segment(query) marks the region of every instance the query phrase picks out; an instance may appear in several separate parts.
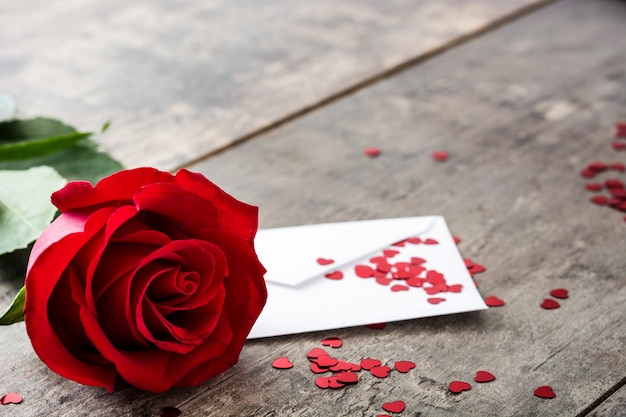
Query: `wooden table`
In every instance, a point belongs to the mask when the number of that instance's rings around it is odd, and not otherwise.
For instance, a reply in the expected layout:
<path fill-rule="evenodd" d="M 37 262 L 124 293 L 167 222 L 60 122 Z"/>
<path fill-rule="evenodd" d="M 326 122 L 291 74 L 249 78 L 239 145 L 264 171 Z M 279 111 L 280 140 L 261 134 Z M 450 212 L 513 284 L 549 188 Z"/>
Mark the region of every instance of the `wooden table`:
<path fill-rule="evenodd" d="M 113 128 L 97 140 L 128 167 L 150 165 L 169 170 L 185 167 L 200 171 L 236 197 L 259 206 L 261 227 L 394 217 L 442 214 L 461 241 L 461 254 L 487 266 L 487 272 L 476 277 L 481 294 L 502 297 L 507 305 L 481 312 L 393 323 L 379 331 L 363 327 L 249 341 L 237 366 L 201 386 L 155 395 L 118 383 L 114 394 L 67 381 L 48 370 L 33 353 L 22 324 L 0 329 L 0 392 L 17 391 L 25 398 L 21 405 L 0 406 L 0 416 L 157 416 L 164 406 L 176 406 L 187 416 L 379 416 L 386 401 L 405 400 L 404 416 L 626 416 L 626 225 L 623 213 L 592 205 L 579 172 L 590 161 L 626 162 L 626 153 L 611 150 L 615 122 L 626 119 L 626 3 L 618 0 L 394 1 L 244 2 L 102 1 L 54 3 L 30 0 L 0 5 L 0 88 L 16 97 L 22 115 L 51 115 L 92 130 L 111 118 Z M 402 359 L 416 361 L 417 368 L 406 374 L 393 373 L 388 379 L 362 378 L 358 385 L 338 390 L 317 389 L 304 354 L 327 336 L 340 336 L 345 344 L 335 355 L 355 362 L 368 355 L 390 363 Z M 489 369 L 498 379 L 457 395 L 447 391 L 451 380 L 470 381 L 478 369 Z M 571 296 L 556 310 L 544 310 L 538 306 L 554 287 L 567 287 Z M 4 281 L 0 286 L 0 306 L 7 306 L 20 283 Z M 271 360 L 284 355 L 297 361 L 290 371 L 273 370 Z M 541 385 L 552 385 L 557 397 L 548 401 L 534 396 L 532 390 Z M 435 163 L 430 156 L 437 149 L 451 152 L 447 163 Z M 362 155 L 363 148 L 379 146 L 383 153 L 375 160 Z"/>

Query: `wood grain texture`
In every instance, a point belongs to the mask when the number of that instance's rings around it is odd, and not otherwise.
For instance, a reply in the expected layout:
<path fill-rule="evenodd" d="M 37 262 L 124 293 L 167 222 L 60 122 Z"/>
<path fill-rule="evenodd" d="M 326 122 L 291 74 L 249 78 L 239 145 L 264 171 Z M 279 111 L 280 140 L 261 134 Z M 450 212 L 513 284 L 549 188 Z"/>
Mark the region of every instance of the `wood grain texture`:
<path fill-rule="evenodd" d="M 384 401 L 404 400 L 408 406 L 403 416 L 572 416 L 581 412 L 626 376 L 626 289 L 626 230 L 620 213 L 591 205 L 578 172 L 590 160 L 625 161 L 625 154 L 612 152 L 610 145 L 614 122 L 625 117 L 626 63 L 623 59 L 626 3 L 615 0 L 575 0 L 556 3 L 390 79 L 193 167 L 236 196 L 261 207 L 262 227 L 401 216 L 444 214 L 453 232 L 461 237 L 460 252 L 487 266 L 488 271 L 476 277 L 482 294 L 503 297 L 507 306 L 483 312 L 394 323 L 381 332 L 363 327 L 252 341 L 247 344 L 237 366 L 201 386 L 156 395 L 140 392 L 120 382 L 114 394 L 66 381 L 49 371 L 34 355 L 21 325 L 2 329 L 0 388 L 20 392 L 26 400 L 18 406 L 0 407 L 0 416 L 157 416 L 162 406 L 178 406 L 186 416 L 377 416 Z M 382 381 L 364 373 L 356 386 L 334 391 L 318 390 L 304 354 L 330 335 L 343 337 L 344 346 L 332 353 L 353 362 L 369 355 L 389 364 L 396 360 L 414 360 L 418 367 L 407 374 L 395 373 Z M 478 368 L 494 372 L 497 380 L 456 396 L 447 392 L 448 382 L 458 379 L 470 382 Z M 559 310 L 545 311 L 538 306 L 551 288 L 568 287 L 570 295 Z M 284 354 L 296 361 L 293 370 L 272 370 L 270 361 Z M 544 401 L 531 395 L 537 385 L 552 385 L 558 397 Z M 375 160 L 362 156 L 362 148 L 379 145 L 384 153 Z M 450 151 L 451 159 L 445 163 L 433 162 L 431 152 L 442 149 Z M 595 410 L 614 412 L 609 399 Z"/>
<path fill-rule="evenodd" d="M 589 417 L 620 417 L 626 415 L 626 386 L 622 386 L 618 391 L 614 393 L 601 403 L 597 408 L 593 409 L 589 415 Z"/>
<path fill-rule="evenodd" d="M 100 139 L 105 149 L 111 152 L 127 166 L 150 165 L 165 169 L 171 169 L 231 142 L 373 75 L 453 41 L 525 6 L 543 3 L 547 0 L 477 0 L 470 2 L 455 0 L 334 1 L 326 0 L 312 2 L 227 0 L 177 2 L 170 0 L 147 1 L 95 0 L 80 2 L 51 2 L 39 0 L 28 0 L 17 3 L 5 2 L 0 8 L 0 88 L 14 95 L 25 114 L 54 116 L 77 124 L 83 129 L 97 130 L 108 118 L 113 121 L 110 133 Z"/>

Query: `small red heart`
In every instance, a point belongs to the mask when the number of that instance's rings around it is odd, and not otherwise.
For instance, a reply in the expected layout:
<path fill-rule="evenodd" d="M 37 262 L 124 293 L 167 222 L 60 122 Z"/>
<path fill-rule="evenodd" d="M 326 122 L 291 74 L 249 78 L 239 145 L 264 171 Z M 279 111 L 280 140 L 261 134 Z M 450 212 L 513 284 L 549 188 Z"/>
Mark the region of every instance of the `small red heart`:
<path fill-rule="evenodd" d="M 399 413 L 400 413 L 405 410 L 405 403 L 402 401 L 398 400 L 390 403 L 384 403 L 382 406 L 383 409 L 388 412 Z"/>
<path fill-rule="evenodd" d="M 338 360 L 327 355 L 322 355 L 317 358 L 317 359 L 316 363 L 322 368 L 328 368 L 337 364 Z"/>
<path fill-rule="evenodd" d="M 412 287 L 422 287 L 425 281 L 423 278 L 413 277 L 406 280 L 406 284 Z"/>
<path fill-rule="evenodd" d="M 342 346 L 342 341 L 340 338 L 336 337 L 331 337 L 324 339 L 321 343 L 322 345 L 327 346 L 334 348 L 338 348 Z"/>
<path fill-rule="evenodd" d="M 453 239 L 455 244 L 459 244 L 461 242 L 461 238 L 457 236 L 453 236 Z"/>
<path fill-rule="evenodd" d="M 338 380 L 336 376 L 330 376 L 332 377 L 328 377 L 329 381 L 329 387 L 333 389 L 341 388 L 345 386 L 345 384 L 344 384 Z"/>
<path fill-rule="evenodd" d="M 379 378 L 387 378 L 391 370 L 391 368 L 387 366 L 377 366 L 370 369 L 370 373 L 375 376 Z"/>
<path fill-rule="evenodd" d="M 593 192 L 597 192 L 602 190 L 604 186 L 600 183 L 587 183 L 585 186 L 586 189 Z"/>
<path fill-rule="evenodd" d="M 279 357 L 273 361 L 272 366 L 277 369 L 289 369 L 293 367 L 293 363 L 286 357 Z"/>
<path fill-rule="evenodd" d="M 4 405 L 11 404 L 18 404 L 22 402 L 23 398 L 17 393 L 13 392 L 9 392 L 0 398 L 0 404 Z"/>
<path fill-rule="evenodd" d="M 428 245 L 436 245 L 440 243 L 435 239 L 429 238 L 428 238 L 423 241 L 423 244 Z"/>
<path fill-rule="evenodd" d="M 542 308 L 547 309 L 556 309 L 560 307 L 560 305 L 558 301 L 551 299 L 546 298 L 540 305 Z"/>
<path fill-rule="evenodd" d="M 388 323 L 373 323 L 367 325 L 368 328 L 378 330 L 382 330 L 386 328 L 387 324 Z"/>
<path fill-rule="evenodd" d="M 433 159 L 440 162 L 444 162 L 448 160 L 449 156 L 448 152 L 444 151 L 437 151 L 432 154 Z"/>
<path fill-rule="evenodd" d="M 392 280 L 391 278 L 381 277 L 377 277 L 376 280 L 377 283 L 381 285 L 385 286 L 390 284 Z"/>
<path fill-rule="evenodd" d="M 344 371 L 348 371 L 353 370 L 353 364 L 342 360 L 338 360 L 337 364 L 331 367 L 330 368 L 331 371 L 335 372 Z M 359 365 L 359 369 L 360 371 L 360 367 Z"/>
<path fill-rule="evenodd" d="M 448 291 L 454 293 L 460 293 L 462 290 L 462 284 L 455 284 L 447 287 Z"/>
<path fill-rule="evenodd" d="M 421 244 L 422 242 L 421 238 L 417 237 L 411 237 L 407 239 L 406 242 L 413 244 Z"/>
<path fill-rule="evenodd" d="M 616 141 L 615 141 L 611 143 L 614 150 L 618 151 L 626 149 L 626 142 Z"/>
<path fill-rule="evenodd" d="M 474 381 L 481 383 L 485 383 L 490 382 L 496 379 L 494 375 L 487 371 L 482 370 L 478 370 L 480 371 L 477 371 L 475 377 L 474 376 Z"/>
<path fill-rule="evenodd" d="M 568 290 L 564 288 L 556 288 L 550 291 L 550 295 L 553 297 L 561 299 L 567 299 L 569 295 L 568 294 Z"/>
<path fill-rule="evenodd" d="M 355 268 L 355 273 L 358 277 L 363 278 L 368 278 L 372 277 L 374 273 L 374 269 L 372 267 L 365 265 L 356 265 Z"/>
<path fill-rule="evenodd" d="M 541 398 L 550 399 L 555 398 L 556 395 L 553 390 L 550 386 L 540 386 L 534 391 L 534 395 Z"/>
<path fill-rule="evenodd" d="M 441 297 L 431 297 L 427 299 L 427 302 L 431 304 L 436 305 L 442 302 L 446 301 L 446 299 Z"/>
<path fill-rule="evenodd" d="M 418 257 L 411 257 L 410 259 L 410 263 L 413 265 L 420 265 L 426 262 L 426 260 L 422 258 Z"/>
<path fill-rule="evenodd" d="M 615 126 L 616 127 L 615 136 L 616 137 L 626 137 L 626 122 L 617 122 Z"/>
<path fill-rule="evenodd" d="M 333 259 L 325 258 L 319 258 L 316 260 L 318 264 L 323 265 L 328 265 L 334 263 L 334 261 Z"/>
<path fill-rule="evenodd" d="M 329 388 L 330 382 L 329 377 L 319 377 L 315 379 L 315 384 L 320 388 L 325 389 Z"/>
<path fill-rule="evenodd" d="M 335 271 L 325 275 L 326 278 L 333 280 L 341 280 L 343 277 L 344 276 L 342 272 L 340 271 Z"/>
<path fill-rule="evenodd" d="M 376 147 L 371 147 L 363 150 L 363 154 L 369 157 L 376 157 L 380 155 L 382 153 L 381 152 L 380 148 Z"/>
<path fill-rule="evenodd" d="M 383 252 L 384 256 L 388 258 L 393 257 L 401 252 L 391 249 L 384 249 Z"/>
<path fill-rule="evenodd" d="M 318 367 L 320 366 L 313 362 L 311 363 L 310 364 L 310 370 L 314 373 L 318 374 L 328 372 L 329 370 L 329 368 L 324 368 Z"/>
<path fill-rule="evenodd" d="M 399 361 L 395 362 L 394 367 L 398 372 L 405 373 L 409 372 L 412 369 L 416 367 L 415 363 L 411 361 Z"/>
<path fill-rule="evenodd" d="M 358 374 L 357 374 L 353 372 L 341 372 L 336 375 L 338 381 L 344 384 L 358 383 Z"/>
<path fill-rule="evenodd" d="M 625 165 L 622 163 L 617 162 L 610 165 L 610 169 L 611 169 L 618 172 L 625 172 L 626 170 L 626 165 Z"/>
<path fill-rule="evenodd" d="M 408 289 L 410 288 L 405 285 L 395 284 L 397 285 L 394 285 L 390 288 L 392 292 L 398 292 L 410 290 Z"/>
<path fill-rule="evenodd" d="M 320 356 L 324 355 L 328 356 L 327 352 L 325 350 L 321 348 L 315 347 L 310 350 L 306 355 L 310 360 L 314 360 L 318 358 Z"/>
<path fill-rule="evenodd" d="M 181 415 L 182 413 L 178 408 L 170 406 L 169 406 L 162 408 L 160 411 L 160 417 L 177 417 Z"/>
<path fill-rule="evenodd" d="M 471 385 L 465 382 L 461 381 L 452 381 L 449 385 L 449 390 L 454 393 L 459 393 L 463 391 L 466 391 L 471 390 Z"/>
<path fill-rule="evenodd" d="M 597 205 L 606 205 L 608 202 L 608 198 L 602 195 L 597 195 L 592 197 L 591 196 L 590 201 L 593 203 Z"/>
<path fill-rule="evenodd" d="M 488 296 L 488 297 L 484 299 L 486 305 L 490 307 L 500 307 L 505 305 L 504 301 L 495 296 Z"/>
<path fill-rule="evenodd" d="M 381 361 L 376 359 L 370 358 L 365 358 L 360 361 L 360 365 L 363 369 L 367 370 L 371 370 L 373 368 L 381 365 Z"/>

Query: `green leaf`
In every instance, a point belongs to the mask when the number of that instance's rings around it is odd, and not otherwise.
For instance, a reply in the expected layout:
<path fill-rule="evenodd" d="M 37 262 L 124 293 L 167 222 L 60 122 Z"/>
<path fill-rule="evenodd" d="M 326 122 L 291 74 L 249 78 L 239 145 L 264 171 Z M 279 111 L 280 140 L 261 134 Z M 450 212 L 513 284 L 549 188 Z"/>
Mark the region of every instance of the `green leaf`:
<path fill-rule="evenodd" d="M 0 318 L 0 325 L 8 325 L 20 322 L 24 320 L 25 289 L 25 287 L 22 287 L 17 294 L 13 300 L 7 311 Z"/>
<path fill-rule="evenodd" d="M 48 156 L 21 161 L 16 161 L 5 163 L 0 163 L 0 169 L 27 169 L 36 166 L 44 165 L 53 167 L 56 171 L 68 180 L 84 180 L 89 181 L 94 184 L 104 177 L 123 169 L 123 166 L 117 161 L 107 154 L 97 150 L 97 145 L 88 138 L 79 142 L 76 146 Z"/>
<path fill-rule="evenodd" d="M 102 127 L 101 129 L 101 133 L 102 133 L 106 132 L 109 128 L 111 124 L 111 123 L 110 119 L 109 121 L 105 122 Z"/>
<path fill-rule="evenodd" d="M 57 120 L 48 118 L 39 117 L 38 118 L 0 122 L 0 145 L 12 142 L 18 142 L 26 140 L 41 139 L 53 136 L 60 136 L 75 133 L 76 129 Z"/>
<path fill-rule="evenodd" d="M 48 155 L 76 145 L 78 141 L 91 135 L 91 133 L 85 132 L 76 132 L 57 136 L 52 136 L 41 139 L 32 139 L 0 145 L 0 161 L 20 160 Z"/>
<path fill-rule="evenodd" d="M 23 171 L 0 171 L 0 254 L 9 252 L 26 247 L 29 243 L 35 240 L 50 223 L 57 209 L 50 202 L 51 193 L 63 187 L 66 182 L 52 167 L 42 166 Z"/>

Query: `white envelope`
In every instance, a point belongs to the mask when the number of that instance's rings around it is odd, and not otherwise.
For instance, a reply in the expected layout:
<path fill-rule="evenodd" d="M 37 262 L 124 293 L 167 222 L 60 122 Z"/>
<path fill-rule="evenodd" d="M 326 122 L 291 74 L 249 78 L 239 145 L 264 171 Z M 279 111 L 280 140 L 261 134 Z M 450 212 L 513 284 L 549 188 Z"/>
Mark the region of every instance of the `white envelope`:
<path fill-rule="evenodd" d="M 311 225 L 259 230 L 255 242 L 257 253 L 267 272 L 265 277 L 268 291 L 267 303 L 249 335 L 248 339 L 324 330 L 480 310 L 487 308 L 470 275 L 443 217 L 439 216 L 427 216 Z M 395 280 L 388 286 L 378 284 L 374 278 L 359 278 L 353 268 L 360 263 L 370 265 L 369 258 L 381 255 L 385 248 L 399 251 L 388 263 L 407 261 L 414 257 L 426 258 L 425 268 L 443 273 L 448 285 L 462 284 L 461 293 L 445 292 L 428 296 L 423 288 L 410 287 L 407 291 L 390 291 L 394 284 L 406 284 L 401 280 Z M 437 240 L 438 244 L 405 244 L 402 248 L 391 245 L 411 237 L 429 238 Z M 345 275 L 339 280 L 328 279 L 324 275 L 339 270 Z M 334 261 L 321 266 L 317 261 L 318 257 Z M 438 304 L 429 303 L 428 298 L 446 298 Z"/>

